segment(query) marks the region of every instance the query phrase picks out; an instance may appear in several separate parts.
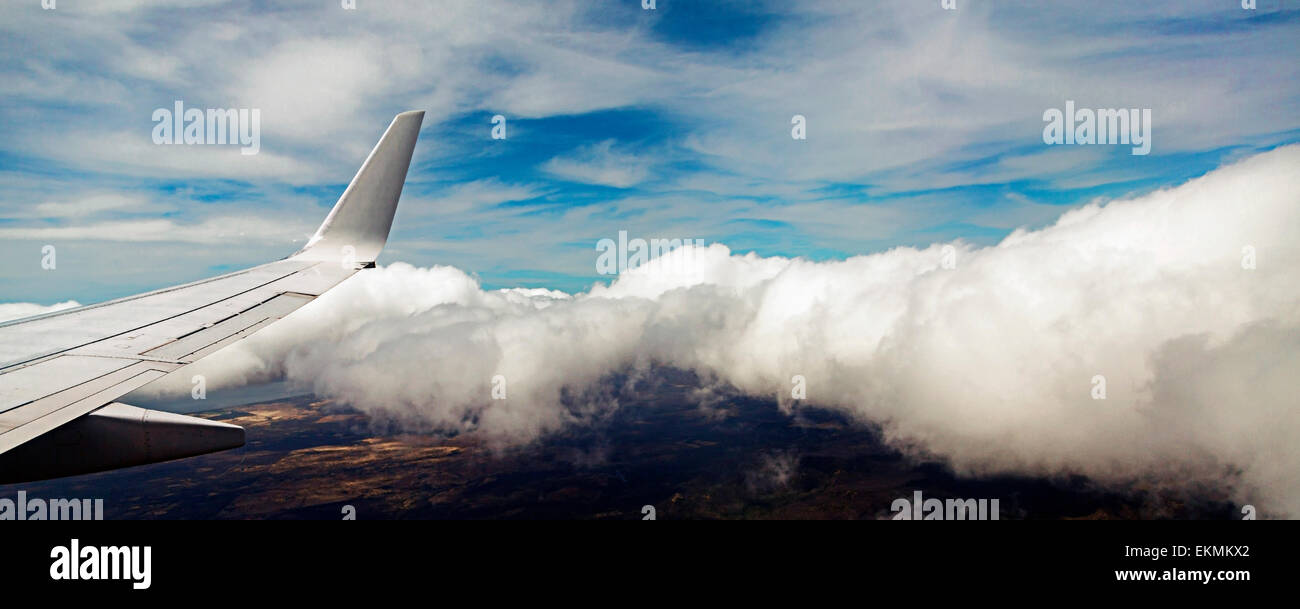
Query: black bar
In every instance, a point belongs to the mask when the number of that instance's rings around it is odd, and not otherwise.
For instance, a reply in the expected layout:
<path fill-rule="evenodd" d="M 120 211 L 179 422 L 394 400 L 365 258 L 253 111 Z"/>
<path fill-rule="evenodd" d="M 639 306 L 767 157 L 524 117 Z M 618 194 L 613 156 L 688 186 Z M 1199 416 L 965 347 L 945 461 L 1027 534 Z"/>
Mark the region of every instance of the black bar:
<path fill-rule="evenodd" d="M 703 584 L 748 588 L 775 587 L 789 593 L 802 589 L 874 583 L 931 593 L 983 586 L 1102 590 L 1109 594 L 1196 594 L 1277 588 L 1292 582 L 1296 522 L 1235 521 L 1203 522 L 975 522 L 703 523 L 665 521 L 616 523 L 574 522 L 313 522 L 106 521 L 100 522 L 0 522 L 5 541 L 0 570 L 11 590 L 134 597 L 189 598 L 197 590 L 256 585 L 278 587 L 306 596 L 327 596 L 339 587 L 425 593 L 434 588 L 533 589 L 579 578 L 570 585 L 587 586 L 594 580 L 652 587 L 655 593 Z M 149 588 L 135 591 L 129 578 L 110 581 L 52 580 L 52 548 L 69 545 L 74 538 L 82 549 L 88 546 L 149 546 L 151 562 Z M 1175 574 L 1209 570 L 1217 577 L 1249 577 L 1244 581 L 1118 581 L 1116 570 Z M 1137 549 L 1164 548 L 1165 556 L 1152 558 Z M 1235 556 L 1196 556 L 1208 548 Z M 1177 557 L 1175 547 L 1187 547 L 1188 556 Z"/>

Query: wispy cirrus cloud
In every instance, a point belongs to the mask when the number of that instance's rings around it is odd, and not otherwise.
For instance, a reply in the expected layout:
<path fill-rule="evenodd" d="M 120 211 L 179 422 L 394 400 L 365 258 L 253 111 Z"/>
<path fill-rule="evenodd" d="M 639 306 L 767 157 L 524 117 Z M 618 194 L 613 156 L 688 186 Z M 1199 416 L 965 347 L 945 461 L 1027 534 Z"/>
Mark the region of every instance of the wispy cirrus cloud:
<path fill-rule="evenodd" d="M 553 158 L 542 165 L 543 171 L 565 180 L 623 188 L 627 188 L 643 182 L 651 176 L 652 157 L 641 156 L 619 151 L 614 149 L 615 141 L 611 139 L 581 148 L 571 155 Z"/>
<path fill-rule="evenodd" d="M 688 234 L 775 254 L 835 257 L 958 237 L 989 244 L 1019 224 L 1046 222 L 1054 207 L 1149 191 L 1205 172 L 1222 162 L 1300 138 L 1300 69 L 1293 45 L 1300 9 L 1245 11 L 1230 1 L 1194 0 L 1172 7 L 1103 2 L 1083 7 L 1022 2 L 965 2 L 954 12 L 924 2 L 670 3 L 648 12 L 635 3 L 606 6 L 567 0 L 522 5 L 480 1 L 359 5 L 357 11 L 306 0 L 279 3 L 274 11 L 239 2 L 86 4 L 69 0 L 54 11 L 14 3 L 1 10 L 0 122 L 7 136 L 0 146 L 6 170 L 43 186 L 0 191 L 0 228 L 45 228 L 74 207 L 85 226 L 130 219 L 73 199 L 143 180 L 152 200 L 166 199 L 175 227 L 202 225 L 216 211 L 232 217 L 266 215 L 270 223 L 296 212 L 307 226 L 335 199 L 393 113 L 418 106 L 428 112 L 392 251 L 414 262 L 432 263 L 454 250 L 460 263 L 505 286 L 524 273 L 572 289 L 593 281 L 590 244 L 620 228 L 643 235 Z M 1049 147 L 1041 144 L 1042 112 L 1069 99 L 1088 107 L 1152 108 L 1155 144 L 1151 155 L 1137 159 L 1118 147 Z M 234 148 L 153 145 L 149 113 L 178 99 L 193 107 L 256 107 L 263 112 L 262 151 L 245 157 Z M 490 116 L 506 115 L 510 134 L 505 141 L 490 140 Z M 198 203 L 172 197 L 179 184 L 208 191 Z M 808 140 L 790 139 L 792 115 L 808 118 Z M 39 201 L 64 202 L 45 219 L 30 213 Z M 176 256 L 159 253 L 152 262 L 178 273 Z M 436 212 L 436 226 L 413 220 Z M 107 267 L 67 272 L 114 273 Z"/>

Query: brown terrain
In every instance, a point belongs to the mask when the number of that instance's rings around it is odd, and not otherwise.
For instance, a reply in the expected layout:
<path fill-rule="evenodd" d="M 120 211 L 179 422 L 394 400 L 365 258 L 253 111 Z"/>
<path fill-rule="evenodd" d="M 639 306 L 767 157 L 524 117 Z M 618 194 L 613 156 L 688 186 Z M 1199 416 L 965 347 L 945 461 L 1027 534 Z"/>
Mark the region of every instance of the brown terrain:
<path fill-rule="evenodd" d="M 1001 519 L 1047 518 L 1229 518 L 1234 506 L 1221 500 L 1197 501 L 1144 490 L 1103 491 L 1081 478 L 1046 480 L 1021 478 L 959 479 L 937 464 L 914 463 L 882 444 L 878 432 L 821 409 L 803 409 L 785 415 L 770 401 L 736 397 L 703 410 L 690 397 L 693 379 L 674 379 L 641 396 L 621 397 L 622 406 L 604 422 L 508 450 L 490 446 L 475 435 L 379 434 L 367 415 L 320 400 L 305 398 L 252 405 L 201 414 L 246 427 L 248 442 L 244 448 L 190 459 L 71 478 L 0 487 L 0 497 L 26 490 L 29 497 L 104 498 L 106 519 L 339 519 L 350 505 L 359 519 L 641 519 L 643 506 L 653 506 L 657 519 L 874 519 L 891 517 L 890 503 L 920 490 L 926 498 L 999 498 Z"/>

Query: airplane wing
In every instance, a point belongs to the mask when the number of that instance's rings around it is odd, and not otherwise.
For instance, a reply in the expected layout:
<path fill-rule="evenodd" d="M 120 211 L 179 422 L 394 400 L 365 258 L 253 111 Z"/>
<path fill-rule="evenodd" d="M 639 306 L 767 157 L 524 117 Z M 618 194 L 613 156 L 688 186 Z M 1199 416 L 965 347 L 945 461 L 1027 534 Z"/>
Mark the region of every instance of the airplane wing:
<path fill-rule="evenodd" d="M 244 429 L 223 423 L 116 403 L 115 399 L 245 337 L 287 315 L 360 270 L 371 267 L 386 242 L 424 114 L 414 110 L 396 116 L 316 233 L 301 250 L 286 259 L 209 279 L 106 302 L 0 324 L 0 483 L 29 481 L 163 461 L 243 446 Z"/>

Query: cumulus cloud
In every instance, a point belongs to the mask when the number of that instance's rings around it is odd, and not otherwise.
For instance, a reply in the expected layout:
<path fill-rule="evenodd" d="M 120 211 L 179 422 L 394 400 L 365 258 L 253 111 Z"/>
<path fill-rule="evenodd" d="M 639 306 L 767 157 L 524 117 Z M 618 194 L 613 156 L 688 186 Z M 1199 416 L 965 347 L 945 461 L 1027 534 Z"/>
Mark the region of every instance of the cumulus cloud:
<path fill-rule="evenodd" d="M 1294 403 L 1300 364 L 1300 278 L 1295 266 L 1300 228 L 1300 146 L 1264 153 L 1180 185 L 1128 200 L 1098 202 L 1068 211 L 1046 229 L 1016 231 L 995 246 L 979 248 L 961 242 L 888 251 L 827 262 L 733 253 L 723 245 L 681 249 L 578 295 L 543 290 L 484 291 L 473 277 L 451 267 L 417 268 L 401 263 L 361 274 L 282 322 L 195 366 L 215 387 L 283 377 L 405 428 L 449 432 L 475 431 L 500 443 L 524 443 L 601 417 L 619 406 L 619 378 L 660 365 L 693 370 L 714 387 L 777 399 L 782 406 L 832 408 L 882 428 L 887 442 L 910 455 L 943 461 L 960 474 L 1084 474 L 1102 483 L 1217 484 L 1267 514 L 1300 516 L 1300 414 Z M 791 404 L 791 376 L 806 377 L 807 403 Z M 506 378 L 506 400 L 491 399 L 495 374 Z M 1106 399 L 1093 399 L 1098 374 L 1106 379 Z M 1254 269 L 1243 268 L 1243 258 L 1254 255 Z M 167 392 L 167 381 L 149 391 Z"/>
<path fill-rule="evenodd" d="M 42 305 L 34 303 L 0 303 L 0 322 L 9 321 L 81 306 L 78 302 L 69 300 L 51 305 Z"/>

